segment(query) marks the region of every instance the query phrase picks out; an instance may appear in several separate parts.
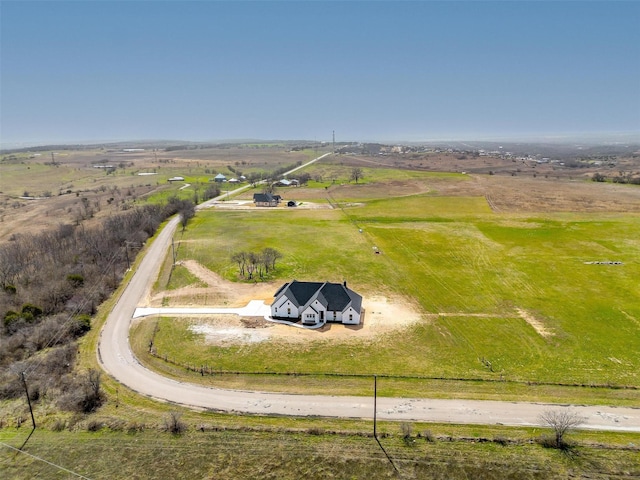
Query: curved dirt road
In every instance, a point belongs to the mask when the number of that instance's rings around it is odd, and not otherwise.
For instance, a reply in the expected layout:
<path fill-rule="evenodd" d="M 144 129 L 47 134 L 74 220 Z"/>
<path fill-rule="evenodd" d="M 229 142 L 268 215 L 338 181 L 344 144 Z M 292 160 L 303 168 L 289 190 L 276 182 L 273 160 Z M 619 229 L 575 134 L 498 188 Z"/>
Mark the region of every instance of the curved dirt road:
<path fill-rule="evenodd" d="M 145 396 L 194 408 L 254 414 L 362 418 L 373 418 L 373 397 L 300 395 L 228 390 L 204 387 L 172 380 L 147 369 L 140 364 L 134 356 L 129 345 L 129 328 L 136 308 L 146 296 L 159 270 L 179 221 L 177 217 L 170 220 L 151 245 L 106 321 L 100 336 L 98 347 L 98 359 L 105 371 L 124 385 Z M 539 425 L 538 417 L 545 410 L 567 408 L 567 406 L 513 402 L 461 400 L 384 398 L 377 398 L 377 418 L 385 420 L 517 425 Z M 597 406 L 573 406 L 569 407 L 585 418 L 582 428 L 603 430 L 640 431 L 640 409 Z"/>

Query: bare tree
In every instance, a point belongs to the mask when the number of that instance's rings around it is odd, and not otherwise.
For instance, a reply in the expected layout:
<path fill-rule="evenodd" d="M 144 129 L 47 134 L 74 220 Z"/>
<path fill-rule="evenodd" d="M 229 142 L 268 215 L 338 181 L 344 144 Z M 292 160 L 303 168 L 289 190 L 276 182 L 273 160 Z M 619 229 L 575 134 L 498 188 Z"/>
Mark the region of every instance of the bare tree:
<path fill-rule="evenodd" d="M 560 410 L 548 410 L 543 412 L 540 416 L 541 422 L 553 429 L 555 437 L 555 442 L 554 446 L 557 448 L 566 448 L 567 444 L 564 438 L 567 433 L 582 424 L 585 419 L 577 414 L 576 412 L 569 409 L 562 409 Z"/>
<path fill-rule="evenodd" d="M 351 180 L 354 180 L 357 184 L 359 179 L 363 178 L 363 171 L 362 169 L 358 167 L 354 167 L 351 172 Z"/>
<path fill-rule="evenodd" d="M 267 182 L 263 185 L 262 189 L 262 193 L 269 194 L 275 194 L 276 192 L 276 187 L 275 182 L 270 181 L 273 179 L 267 179 Z"/>
<path fill-rule="evenodd" d="M 249 280 L 253 279 L 253 275 L 260 261 L 259 258 L 260 255 L 253 252 L 249 252 L 248 255 L 246 266 L 246 270 L 249 276 Z"/>
<path fill-rule="evenodd" d="M 282 258 L 282 253 L 275 249 L 270 247 L 268 247 L 262 250 L 262 257 L 265 263 L 265 267 L 267 274 L 270 268 L 273 270 L 278 259 Z"/>
<path fill-rule="evenodd" d="M 237 252 L 233 254 L 232 253 L 231 260 L 237 263 L 238 265 L 239 270 L 239 274 L 243 277 L 245 276 L 245 269 L 248 256 L 247 252 L 241 251 L 242 252 Z"/>
<path fill-rule="evenodd" d="M 185 230 L 189 220 L 195 216 L 195 204 L 191 202 L 185 201 L 179 211 L 180 217 L 180 221 L 183 231 Z"/>

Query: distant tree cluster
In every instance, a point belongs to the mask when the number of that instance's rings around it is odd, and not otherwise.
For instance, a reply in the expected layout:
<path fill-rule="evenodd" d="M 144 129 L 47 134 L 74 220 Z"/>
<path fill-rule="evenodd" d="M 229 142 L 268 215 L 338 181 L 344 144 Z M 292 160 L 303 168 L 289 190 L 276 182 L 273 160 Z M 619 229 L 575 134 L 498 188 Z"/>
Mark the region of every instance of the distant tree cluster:
<path fill-rule="evenodd" d="M 611 180 L 613 183 L 628 184 L 640 185 L 640 175 L 636 173 L 630 172 L 619 171 L 617 175 L 612 177 Z M 592 175 L 591 180 L 595 182 L 606 182 L 608 177 L 601 173 L 597 172 Z"/>
<path fill-rule="evenodd" d="M 203 194 L 203 201 L 206 201 L 217 197 L 221 195 L 221 191 L 219 186 L 216 184 L 209 184 L 205 190 Z"/>
<path fill-rule="evenodd" d="M 243 251 L 232 254 L 231 258 L 238 266 L 238 271 L 240 276 L 249 280 L 254 279 L 256 275 L 262 280 L 271 271 L 275 270 L 276 261 L 284 256 L 278 250 L 268 247 L 259 252 L 247 252 Z"/>
<path fill-rule="evenodd" d="M 629 172 L 619 171 L 619 174 L 613 177 L 612 180 L 613 183 L 628 184 L 640 185 L 640 175 Z"/>
<path fill-rule="evenodd" d="M 271 184 L 276 181 L 282 178 L 285 173 L 303 164 L 299 161 L 295 163 L 296 164 L 281 167 L 271 172 L 251 172 L 246 175 L 248 181 L 251 185 L 255 187 L 260 181 L 264 180 L 267 184 Z M 306 178 L 305 183 L 310 178 Z"/>
<path fill-rule="evenodd" d="M 99 374 L 91 371 L 85 375 L 72 375 L 77 348 L 75 340 L 91 329 L 91 317 L 99 306 L 119 284 L 134 255 L 164 220 L 173 214 L 189 210 L 188 205 L 172 198 L 166 205 L 148 205 L 110 216 L 93 228 L 67 225 L 36 235 L 16 235 L 8 242 L 0 245 L 0 375 L 0 400 L 14 398 L 25 395 L 19 374 L 26 371 L 30 396 L 33 402 L 44 396 L 56 401 L 60 408 L 83 412 L 97 408 L 102 400 Z"/>

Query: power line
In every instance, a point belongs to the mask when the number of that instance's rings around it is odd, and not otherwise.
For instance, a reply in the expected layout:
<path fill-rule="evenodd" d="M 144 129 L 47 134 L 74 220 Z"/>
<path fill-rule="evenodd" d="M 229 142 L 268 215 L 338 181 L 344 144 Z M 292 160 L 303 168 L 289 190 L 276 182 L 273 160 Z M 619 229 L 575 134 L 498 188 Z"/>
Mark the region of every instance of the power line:
<path fill-rule="evenodd" d="M 61 466 L 47 460 L 14 447 L 3 442 L 0 442 L 0 444 L 10 449 L 33 458 L 37 460 L 45 463 L 54 467 L 83 479 L 92 480 L 90 478 L 80 474 Z"/>
<path fill-rule="evenodd" d="M 67 313 L 67 317 L 65 321 L 59 325 L 57 331 L 49 340 L 46 344 L 43 349 L 51 347 L 57 343 L 66 333 L 66 330 L 76 315 L 83 311 L 86 306 L 95 292 L 99 289 L 103 279 L 109 275 L 109 269 L 113 269 L 116 260 L 120 253 L 119 251 L 114 251 L 107 263 L 100 277 L 101 281 L 95 282 L 82 302 L 71 312 Z M 37 361 L 30 364 L 25 370 L 24 374 L 28 374 L 39 368 L 44 361 L 44 356 L 41 356 Z"/>

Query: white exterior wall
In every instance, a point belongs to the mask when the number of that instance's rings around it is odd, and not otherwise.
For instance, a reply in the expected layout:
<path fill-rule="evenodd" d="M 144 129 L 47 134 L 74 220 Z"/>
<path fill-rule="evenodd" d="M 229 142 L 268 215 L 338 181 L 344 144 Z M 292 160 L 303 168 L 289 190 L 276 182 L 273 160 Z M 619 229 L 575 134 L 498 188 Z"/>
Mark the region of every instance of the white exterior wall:
<path fill-rule="evenodd" d="M 360 323 L 360 314 L 357 312 L 350 306 L 342 313 L 342 323 L 345 324 L 352 324 L 356 325 Z M 353 316 L 351 320 L 349 319 L 350 315 Z"/>
<path fill-rule="evenodd" d="M 275 301 L 271 306 L 271 317 L 299 318 L 299 312 L 297 307 L 285 296 L 284 296 Z M 288 313 L 288 309 L 290 309 L 290 314 Z"/>
<path fill-rule="evenodd" d="M 271 306 L 271 316 L 274 317 L 300 319 L 304 324 L 313 325 L 321 323 L 321 321 L 336 322 L 349 325 L 359 325 L 361 318 L 361 314 L 350 305 L 343 311 L 327 311 L 323 303 L 319 301 L 317 296 L 312 297 L 311 301 L 306 305 L 298 307 L 288 299 L 286 295 L 283 294 L 273 302 Z M 321 320 L 321 313 L 323 320 Z"/>
<path fill-rule="evenodd" d="M 304 324 L 316 324 L 320 322 L 319 313 L 310 306 L 301 311 L 301 319 Z"/>

